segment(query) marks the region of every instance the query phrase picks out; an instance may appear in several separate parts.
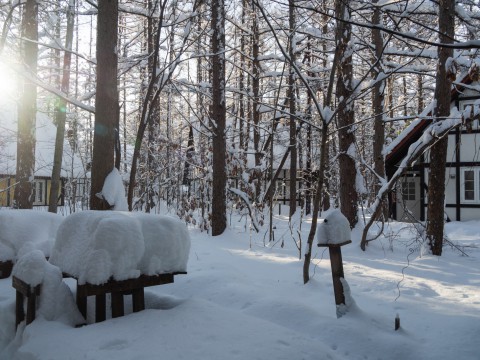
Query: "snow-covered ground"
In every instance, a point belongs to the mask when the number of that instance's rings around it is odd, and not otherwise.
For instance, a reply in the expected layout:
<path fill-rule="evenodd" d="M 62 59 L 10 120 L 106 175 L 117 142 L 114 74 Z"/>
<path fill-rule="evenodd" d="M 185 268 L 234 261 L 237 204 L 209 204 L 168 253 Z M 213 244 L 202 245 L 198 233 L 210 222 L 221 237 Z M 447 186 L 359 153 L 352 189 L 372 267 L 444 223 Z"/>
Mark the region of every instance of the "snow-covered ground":
<path fill-rule="evenodd" d="M 239 360 L 362 359 L 480 360 L 480 222 L 448 223 L 447 232 L 450 239 L 463 247 L 468 257 L 446 245 L 442 257 L 421 254 L 410 225 L 403 223 L 392 223 L 386 230 L 389 235 L 371 243 L 364 253 L 359 248 L 360 233 L 354 230 L 352 237 L 353 243 L 342 247 L 345 275 L 354 302 L 346 315 L 337 319 L 334 301 L 328 249 L 315 247 L 311 281 L 305 286 L 302 280 L 302 261 L 291 235 L 286 217 L 275 216 L 275 242 L 269 243 L 267 233 L 256 234 L 245 231 L 244 217 L 240 223 L 234 216 L 229 228 L 222 236 L 214 237 L 190 228 L 191 246 L 187 275 L 176 276 L 175 283 L 146 289 L 146 311 L 132 314 L 126 300 L 127 316 L 77 328 L 71 327 L 63 321 L 48 321 L 40 317 L 27 327 L 21 326 L 15 335 L 14 328 L 15 295 L 10 279 L 0 280 L 0 359 L 91 360 L 176 359 Z M 300 232 L 305 243 L 309 228 L 305 222 Z M 394 318 L 399 314 L 402 328 L 394 331 Z M 75 286 L 71 280 L 65 280 L 73 291 Z"/>

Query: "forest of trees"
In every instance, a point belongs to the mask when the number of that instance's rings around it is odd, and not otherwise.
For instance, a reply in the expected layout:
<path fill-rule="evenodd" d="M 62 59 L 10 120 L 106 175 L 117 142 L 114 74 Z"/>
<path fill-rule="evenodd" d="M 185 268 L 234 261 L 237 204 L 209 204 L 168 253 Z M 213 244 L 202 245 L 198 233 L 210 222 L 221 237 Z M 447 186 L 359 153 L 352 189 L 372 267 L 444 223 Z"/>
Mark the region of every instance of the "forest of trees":
<path fill-rule="evenodd" d="M 404 1 L 288 0 L 95 0 L 25 1 L 0 0 L 0 62 L 18 75 L 18 110 L 17 206 L 31 208 L 29 184 L 32 178 L 35 110 L 49 114 L 57 127 L 57 149 L 65 138 L 81 157 L 87 178 L 91 173 L 91 197 L 75 197 L 76 205 L 100 210 L 109 206 L 93 195 L 99 192 L 106 175 L 116 166 L 124 176 L 130 210 L 158 212 L 161 206 L 197 227 L 219 235 L 226 229 L 228 213 L 241 212 L 256 231 L 267 223 L 279 198 L 287 203 L 291 220 L 311 214 L 313 222 L 304 257 L 309 258 L 318 214 L 331 206 L 339 207 L 353 227 L 359 220 L 359 207 L 374 214 L 375 221 L 389 216 L 385 207 L 386 191 L 394 186 L 385 180 L 384 148 L 435 99 L 438 108 L 432 112 L 433 122 L 440 122 L 449 115 L 451 81 L 474 65 L 480 45 L 480 8 L 477 0 Z M 443 227 L 428 226 L 432 251 L 440 256 Z M 439 154 L 439 175 L 444 156 L 441 141 L 432 153 Z M 61 147 L 56 153 L 57 168 L 61 162 Z M 54 169 L 52 180 L 59 179 L 59 171 Z M 437 191 L 442 179 L 428 191 Z M 441 207 L 440 202 L 432 205 L 432 211 Z M 71 188 L 77 179 L 69 179 Z M 429 219 L 436 221 L 433 211 Z"/>

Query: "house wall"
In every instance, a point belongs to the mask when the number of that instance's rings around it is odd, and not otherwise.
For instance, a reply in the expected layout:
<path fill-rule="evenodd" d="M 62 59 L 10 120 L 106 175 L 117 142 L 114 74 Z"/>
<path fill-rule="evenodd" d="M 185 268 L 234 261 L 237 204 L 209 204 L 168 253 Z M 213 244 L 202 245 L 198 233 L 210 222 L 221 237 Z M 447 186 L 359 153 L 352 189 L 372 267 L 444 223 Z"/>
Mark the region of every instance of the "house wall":
<path fill-rule="evenodd" d="M 463 127 L 453 133 L 449 134 L 448 145 L 448 152 L 445 182 L 445 213 L 449 220 L 466 221 L 476 219 L 480 219 L 480 129 L 474 129 L 470 133 Z M 463 173 L 466 170 L 471 170 L 476 174 L 475 181 L 475 200 L 469 201 L 464 201 L 465 183 Z M 425 183 L 428 187 L 429 168 L 427 163 L 424 171 Z M 423 205 L 425 208 L 425 215 L 428 201 L 428 193 L 425 189 L 425 201 Z M 427 153 L 427 162 L 429 158 Z"/>
<path fill-rule="evenodd" d="M 10 204 L 13 204 L 14 188 L 12 185 L 14 183 L 15 179 L 10 177 L 1 177 L 0 180 L 0 206 L 5 207 L 10 206 Z"/>
<path fill-rule="evenodd" d="M 452 131 L 448 136 L 447 165 L 446 163 L 445 213 L 449 220 L 467 221 L 474 219 L 480 219 L 480 125 L 479 120 L 475 120 Z M 420 214 L 419 220 L 426 221 L 428 187 L 429 165 L 430 159 L 429 152 L 426 152 L 420 160 L 412 167 L 412 171 L 418 174 L 419 179 L 415 181 L 420 188 L 420 201 L 413 202 L 411 199 L 408 203 L 411 212 Z M 480 104 L 480 84 L 477 80 L 470 83 L 465 81 L 465 88 L 459 88 L 455 96 L 454 105 L 461 111 L 467 110 L 466 115 L 470 114 L 467 107 Z M 392 164 L 398 164 L 406 154 L 409 144 L 420 137 L 425 128 L 417 126 L 411 129 L 412 133 L 408 134 L 402 138 L 410 138 L 409 142 L 397 143 L 396 152 L 389 159 L 394 159 L 390 164 L 387 170 L 391 177 L 395 168 Z M 402 207 L 403 200 L 398 193 L 399 188 L 397 185 L 397 202 L 393 208 L 395 209 L 394 218 L 400 221 L 404 211 Z M 470 178 L 466 180 L 468 174 Z"/>
<path fill-rule="evenodd" d="M 45 206 L 49 205 L 49 198 L 51 186 L 51 179 L 44 177 L 39 177 L 34 179 L 34 188 L 35 186 L 34 194 L 35 198 L 34 199 L 33 206 Z M 4 177 L 0 177 L 0 207 L 12 207 L 14 203 L 14 191 L 15 177 L 6 176 Z M 64 201 L 63 190 L 62 191 L 58 204 L 59 205 L 63 205 Z"/>

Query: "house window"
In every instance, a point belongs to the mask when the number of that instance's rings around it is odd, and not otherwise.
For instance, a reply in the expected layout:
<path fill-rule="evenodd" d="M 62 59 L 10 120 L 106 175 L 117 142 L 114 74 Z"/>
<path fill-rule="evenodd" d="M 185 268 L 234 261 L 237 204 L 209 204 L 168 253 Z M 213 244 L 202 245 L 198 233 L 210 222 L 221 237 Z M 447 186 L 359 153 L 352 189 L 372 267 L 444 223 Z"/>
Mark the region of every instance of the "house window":
<path fill-rule="evenodd" d="M 467 169 L 461 169 L 461 198 L 462 202 L 467 203 L 480 203 L 480 169 L 476 168 L 471 168 Z"/>
<path fill-rule="evenodd" d="M 472 100 L 465 100 L 460 102 L 460 110 L 462 111 L 466 109 L 467 107 L 471 107 L 478 106 L 478 102 L 477 98 Z M 474 120 L 470 122 L 468 122 L 467 125 L 462 126 L 468 130 L 478 130 L 479 128 L 479 122 L 478 120 Z"/>
<path fill-rule="evenodd" d="M 402 184 L 402 195 L 404 200 L 409 201 L 414 201 L 416 200 L 415 191 L 415 182 L 411 181 L 404 181 Z"/>
<path fill-rule="evenodd" d="M 33 184 L 33 200 L 34 198 L 33 204 L 36 205 L 41 205 L 45 204 L 45 182 L 42 180 L 35 180 Z"/>

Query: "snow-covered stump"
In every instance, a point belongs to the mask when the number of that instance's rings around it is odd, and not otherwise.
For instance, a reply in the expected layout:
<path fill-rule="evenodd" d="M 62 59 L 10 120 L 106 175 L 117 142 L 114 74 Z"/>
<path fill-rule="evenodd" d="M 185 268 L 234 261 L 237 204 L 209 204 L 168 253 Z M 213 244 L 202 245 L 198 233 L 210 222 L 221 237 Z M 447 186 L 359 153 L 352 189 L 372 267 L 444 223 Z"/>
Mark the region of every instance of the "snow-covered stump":
<path fill-rule="evenodd" d="M 133 312 L 141 311 L 145 308 L 144 297 L 144 287 L 173 283 L 175 275 L 185 274 L 190 248 L 190 239 L 185 224 L 178 220 L 169 217 L 149 214 L 112 211 L 84 211 L 67 216 L 58 231 L 50 262 L 60 268 L 62 272 L 77 280 L 77 291 L 76 298 L 78 309 L 87 320 L 87 296 L 95 296 L 95 322 L 106 320 L 106 294 L 111 294 L 112 317 L 124 316 L 124 295 L 132 295 Z"/>
<path fill-rule="evenodd" d="M 323 223 L 319 223 L 317 230 L 317 242 L 318 247 L 328 247 L 331 265 L 332 276 L 335 301 L 337 308 L 342 305 L 345 306 L 345 298 L 343 286 L 341 279 L 344 279 L 343 259 L 342 258 L 341 247 L 350 243 L 351 232 L 349 223 L 345 216 L 340 211 L 336 210 L 326 216 Z M 341 317 L 341 313 L 337 311 L 337 317 Z"/>

